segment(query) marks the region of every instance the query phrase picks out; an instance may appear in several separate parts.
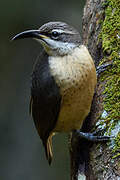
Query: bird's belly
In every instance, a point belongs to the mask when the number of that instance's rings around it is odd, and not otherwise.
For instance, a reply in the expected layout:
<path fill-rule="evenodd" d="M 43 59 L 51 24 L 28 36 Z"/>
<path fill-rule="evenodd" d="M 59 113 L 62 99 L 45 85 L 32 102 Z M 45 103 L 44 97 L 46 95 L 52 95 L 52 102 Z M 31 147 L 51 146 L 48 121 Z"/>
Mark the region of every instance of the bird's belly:
<path fill-rule="evenodd" d="M 87 92 L 84 88 L 79 88 L 77 89 L 69 89 L 67 93 L 63 98 L 61 106 L 61 111 L 60 109 L 59 117 L 57 121 L 57 123 L 54 130 L 56 132 L 61 132 L 61 131 L 65 132 L 69 132 L 76 129 L 80 129 L 82 125 L 84 120 L 88 114 L 90 110 L 93 94 L 90 95 L 87 88 Z"/>

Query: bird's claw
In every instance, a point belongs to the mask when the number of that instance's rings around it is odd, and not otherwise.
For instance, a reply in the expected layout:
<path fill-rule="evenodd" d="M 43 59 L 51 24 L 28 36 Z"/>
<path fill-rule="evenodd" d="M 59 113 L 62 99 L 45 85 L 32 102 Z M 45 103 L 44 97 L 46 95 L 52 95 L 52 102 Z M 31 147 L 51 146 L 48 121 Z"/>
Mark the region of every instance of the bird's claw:
<path fill-rule="evenodd" d="M 100 131 L 96 131 L 92 133 L 88 133 L 82 132 L 78 130 L 76 132 L 78 136 L 79 136 L 89 141 L 96 142 L 100 142 L 101 140 L 101 142 L 110 140 L 110 139 L 114 137 L 110 136 L 106 136 L 108 135 L 104 136 L 97 135 L 98 132 L 100 132 Z"/>
<path fill-rule="evenodd" d="M 105 64 L 97 67 L 96 72 L 97 72 L 97 76 L 98 76 L 103 72 L 109 67 L 113 65 L 113 63 L 108 63 L 110 64 Z"/>

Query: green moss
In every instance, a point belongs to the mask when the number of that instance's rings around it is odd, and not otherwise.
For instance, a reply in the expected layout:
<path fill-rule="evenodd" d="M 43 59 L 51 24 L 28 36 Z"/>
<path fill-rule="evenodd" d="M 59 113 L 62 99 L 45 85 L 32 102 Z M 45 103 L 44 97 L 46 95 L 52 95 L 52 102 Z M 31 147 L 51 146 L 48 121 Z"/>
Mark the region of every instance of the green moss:
<path fill-rule="evenodd" d="M 116 139 L 115 140 L 115 145 L 113 149 L 113 152 L 116 154 L 112 157 L 115 158 L 120 157 L 120 150 L 119 152 L 120 148 L 120 131 L 117 135 Z"/>
<path fill-rule="evenodd" d="M 105 116 L 104 122 L 106 125 L 109 132 L 110 133 L 116 126 L 116 125 L 120 123 L 120 0 L 107 0 L 104 2 L 105 12 L 105 18 L 102 25 L 102 29 L 100 35 L 101 40 L 102 38 L 102 46 L 104 55 L 104 59 L 100 62 L 100 64 L 104 64 L 105 62 L 112 61 L 113 63 L 113 67 L 102 75 L 101 80 L 106 82 L 105 84 L 105 88 L 103 93 L 104 95 L 104 109 L 108 114 L 106 118 Z M 116 137 L 114 141 L 113 152 L 113 157 L 115 158 L 119 156 L 120 156 L 120 130 L 118 131 L 117 132 Z M 120 129 L 120 126 L 117 127 Z"/>

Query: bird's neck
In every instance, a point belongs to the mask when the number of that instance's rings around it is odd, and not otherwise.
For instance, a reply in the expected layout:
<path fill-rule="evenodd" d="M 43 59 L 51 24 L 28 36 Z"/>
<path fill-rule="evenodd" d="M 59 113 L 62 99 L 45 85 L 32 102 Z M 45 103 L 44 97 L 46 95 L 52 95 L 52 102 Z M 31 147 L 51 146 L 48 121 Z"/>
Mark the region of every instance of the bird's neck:
<path fill-rule="evenodd" d="M 78 45 L 73 43 L 64 42 L 49 40 L 53 42 L 50 42 L 51 46 L 48 45 L 50 44 L 45 44 L 43 45 L 46 52 L 49 56 L 59 57 L 68 55 L 72 53 L 73 51 Z"/>

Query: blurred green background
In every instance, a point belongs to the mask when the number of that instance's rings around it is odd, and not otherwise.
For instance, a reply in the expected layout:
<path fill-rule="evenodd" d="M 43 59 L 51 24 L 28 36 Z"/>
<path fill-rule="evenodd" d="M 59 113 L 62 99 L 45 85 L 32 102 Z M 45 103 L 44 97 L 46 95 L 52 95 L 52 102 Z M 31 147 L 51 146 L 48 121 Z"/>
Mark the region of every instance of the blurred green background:
<path fill-rule="evenodd" d="M 29 39 L 12 42 L 10 42 L 11 37 L 20 32 L 29 29 L 35 29 L 47 22 L 52 21 L 64 21 L 72 25 L 81 31 L 81 22 L 84 4 L 86 0 L 35 0 L 5 0 L 0 2 L 0 180 L 27 180 L 25 179 L 34 180 L 70 180 L 70 167 L 68 145 L 68 139 L 67 135 L 61 134 L 55 136 L 53 140 L 54 152 L 54 158 L 51 167 L 48 166 L 48 163 L 45 158 L 44 150 L 39 137 L 34 126 L 32 119 L 29 115 L 28 111 L 30 92 L 30 76 L 32 69 L 32 67 L 37 57 L 41 50 L 41 48 L 39 44 L 33 40 Z"/>

